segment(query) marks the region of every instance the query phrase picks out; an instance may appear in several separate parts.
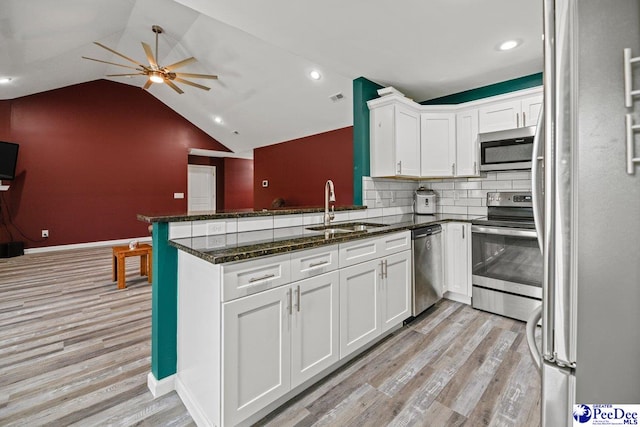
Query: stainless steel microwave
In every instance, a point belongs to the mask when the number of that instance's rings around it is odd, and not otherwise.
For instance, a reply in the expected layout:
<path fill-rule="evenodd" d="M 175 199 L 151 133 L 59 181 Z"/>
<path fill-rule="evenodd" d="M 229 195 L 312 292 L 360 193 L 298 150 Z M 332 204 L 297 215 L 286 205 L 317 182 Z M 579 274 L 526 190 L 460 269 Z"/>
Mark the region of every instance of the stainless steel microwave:
<path fill-rule="evenodd" d="M 533 142 L 536 130 L 536 126 L 525 127 L 500 131 L 483 133 L 479 134 L 480 154 L 480 171 L 486 171 L 517 170 L 530 169 L 532 164 Z"/>

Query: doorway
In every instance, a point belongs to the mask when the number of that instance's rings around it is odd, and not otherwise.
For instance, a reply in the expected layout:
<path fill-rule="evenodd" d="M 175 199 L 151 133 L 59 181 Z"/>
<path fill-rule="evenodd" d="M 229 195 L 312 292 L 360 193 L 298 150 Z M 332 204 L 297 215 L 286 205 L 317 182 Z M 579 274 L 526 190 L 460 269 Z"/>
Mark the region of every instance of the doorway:
<path fill-rule="evenodd" d="M 216 166 L 192 165 L 188 165 L 188 190 L 187 195 L 189 211 L 208 211 L 216 209 Z"/>

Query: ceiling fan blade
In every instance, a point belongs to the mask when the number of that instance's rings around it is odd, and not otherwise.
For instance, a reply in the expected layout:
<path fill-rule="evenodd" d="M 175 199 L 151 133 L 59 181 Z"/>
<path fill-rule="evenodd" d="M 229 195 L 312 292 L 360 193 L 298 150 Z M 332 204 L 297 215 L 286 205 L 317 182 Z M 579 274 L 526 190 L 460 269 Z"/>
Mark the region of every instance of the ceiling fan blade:
<path fill-rule="evenodd" d="M 164 83 L 165 83 L 173 89 L 180 94 L 184 93 L 181 89 L 172 82 L 170 80 L 166 79 L 165 79 Z"/>
<path fill-rule="evenodd" d="M 189 85 L 195 87 L 205 90 L 209 91 L 210 89 L 209 87 L 198 84 L 197 83 L 186 80 L 179 77 L 175 77 L 173 80 L 181 83 Z"/>
<path fill-rule="evenodd" d="M 86 57 L 82 56 L 83 59 L 86 59 L 94 61 L 108 64 L 122 67 L 136 70 L 141 71 L 140 69 L 126 65 L 120 64 L 102 60 Z"/>
<path fill-rule="evenodd" d="M 143 87 L 143 89 L 147 89 L 151 86 L 153 82 L 149 79 L 148 79 Z"/>
<path fill-rule="evenodd" d="M 195 78 L 214 79 L 218 79 L 217 75 L 204 74 L 188 73 L 175 73 L 177 77 L 186 77 Z"/>
<path fill-rule="evenodd" d="M 164 67 L 167 71 L 171 71 L 177 68 L 179 68 L 186 65 L 196 61 L 195 57 L 191 57 L 175 63 Z"/>
<path fill-rule="evenodd" d="M 124 76 L 129 76 L 146 75 L 143 73 L 131 73 L 127 74 L 112 74 L 106 75 L 107 77 Z"/>
<path fill-rule="evenodd" d="M 155 59 L 152 51 L 150 46 L 144 42 L 142 42 L 143 48 L 147 57 L 147 59 L 149 63 L 154 69 L 158 69 L 158 65 L 156 59 Z"/>
<path fill-rule="evenodd" d="M 137 65 L 141 65 L 136 61 L 102 44 L 98 42 L 95 42 L 93 43 L 119 56 Z"/>

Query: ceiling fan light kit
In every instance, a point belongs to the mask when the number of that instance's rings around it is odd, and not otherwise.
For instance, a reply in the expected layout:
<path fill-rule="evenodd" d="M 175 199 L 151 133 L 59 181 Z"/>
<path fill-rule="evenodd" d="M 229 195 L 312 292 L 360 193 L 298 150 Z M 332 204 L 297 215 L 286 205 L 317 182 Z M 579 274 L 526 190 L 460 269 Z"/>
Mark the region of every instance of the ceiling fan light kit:
<path fill-rule="evenodd" d="M 160 66 L 157 61 L 158 55 L 158 35 L 165 31 L 158 25 L 153 25 L 152 30 L 155 35 L 155 55 L 148 43 L 142 42 L 143 49 L 150 65 L 144 65 L 98 42 L 93 43 L 136 65 L 135 67 L 131 66 L 82 56 L 82 58 L 94 61 L 136 70 L 136 73 L 114 74 L 107 75 L 107 77 L 130 77 L 140 75 L 146 76 L 147 80 L 142 89 L 148 89 L 154 83 L 165 83 L 175 91 L 180 94 L 185 92 L 177 86 L 174 81 L 208 91 L 210 88 L 184 78 L 194 78 L 217 79 L 217 75 L 190 73 L 173 72 L 176 69 L 197 61 L 193 56 L 167 66 Z"/>

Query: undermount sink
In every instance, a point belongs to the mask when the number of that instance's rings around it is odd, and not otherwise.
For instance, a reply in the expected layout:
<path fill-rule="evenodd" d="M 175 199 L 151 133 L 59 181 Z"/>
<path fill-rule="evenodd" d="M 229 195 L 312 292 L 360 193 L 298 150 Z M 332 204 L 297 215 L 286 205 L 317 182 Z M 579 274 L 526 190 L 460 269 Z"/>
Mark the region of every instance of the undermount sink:
<path fill-rule="evenodd" d="M 328 231 L 334 233 L 345 232 L 349 232 L 366 231 L 370 229 L 380 227 L 384 227 L 385 224 L 374 223 L 360 222 L 356 222 L 354 223 L 335 224 L 316 226 L 307 228 L 308 230 L 317 231 Z"/>

